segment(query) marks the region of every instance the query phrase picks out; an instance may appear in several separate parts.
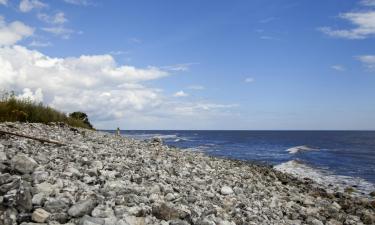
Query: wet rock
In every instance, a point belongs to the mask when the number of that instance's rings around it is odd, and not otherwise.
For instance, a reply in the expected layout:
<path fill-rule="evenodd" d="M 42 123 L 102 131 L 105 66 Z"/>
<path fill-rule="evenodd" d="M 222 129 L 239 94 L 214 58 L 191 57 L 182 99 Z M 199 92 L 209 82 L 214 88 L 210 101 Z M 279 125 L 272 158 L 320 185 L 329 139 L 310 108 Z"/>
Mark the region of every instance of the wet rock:
<path fill-rule="evenodd" d="M 12 158 L 11 163 L 13 169 L 23 174 L 32 173 L 34 170 L 38 165 L 36 161 L 30 157 L 26 156 L 28 155 L 22 154 L 20 153 Z"/>
<path fill-rule="evenodd" d="M 50 215 L 51 214 L 43 209 L 39 208 L 35 210 L 32 214 L 32 220 L 39 223 L 43 223 L 47 220 Z"/>
<path fill-rule="evenodd" d="M 88 198 L 88 199 L 81 201 L 75 204 L 69 208 L 68 213 L 70 216 L 75 217 L 80 217 L 87 214 L 90 214 L 97 204 L 97 203 L 96 199 L 92 198 Z"/>

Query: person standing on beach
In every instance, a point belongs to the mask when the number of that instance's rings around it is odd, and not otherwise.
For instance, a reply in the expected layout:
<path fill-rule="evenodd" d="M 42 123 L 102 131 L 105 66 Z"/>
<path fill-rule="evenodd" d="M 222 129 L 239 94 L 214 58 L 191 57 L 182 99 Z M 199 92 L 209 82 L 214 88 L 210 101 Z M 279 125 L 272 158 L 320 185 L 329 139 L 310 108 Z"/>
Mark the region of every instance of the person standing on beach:
<path fill-rule="evenodd" d="M 119 136 L 120 136 L 120 128 L 118 127 L 116 131 L 116 135 Z"/>

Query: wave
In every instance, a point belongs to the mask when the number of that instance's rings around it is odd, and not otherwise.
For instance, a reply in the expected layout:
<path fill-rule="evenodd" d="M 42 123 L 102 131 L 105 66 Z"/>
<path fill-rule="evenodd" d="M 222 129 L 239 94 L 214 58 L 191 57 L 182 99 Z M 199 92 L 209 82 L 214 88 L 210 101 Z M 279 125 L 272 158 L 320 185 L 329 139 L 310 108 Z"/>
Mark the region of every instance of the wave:
<path fill-rule="evenodd" d="M 287 149 L 286 151 L 290 153 L 288 154 L 294 154 L 305 151 L 318 151 L 319 149 L 309 147 L 305 145 L 301 145 L 303 146 L 297 146 Z"/>
<path fill-rule="evenodd" d="M 290 174 L 300 178 L 310 178 L 318 184 L 324 186 L 327 190 L 332 191 L 339 191 L 344 192 L 346 188 L 350 187 L 352 188 L 354 187 L 356 191 L 351 194 L 359 196 L 363 195 L 367 195 L 375 189 L 375 184 L 369 182 L 361 178 L 355 177 L 345 176 L 339 175 L 335 175 L 326 170 L 314 168 L 307 165 L 300 161 L 296 160 L 293 160 L 274 166 L 276 170 Z"/>
<path fill-rule="evenodd" d="M 152 136 L 155 138 L 166 139 L 176 139 L 177 137 L 177 135 L 160 135 L 162 134 L 158 135 L 160 134 Z"/>

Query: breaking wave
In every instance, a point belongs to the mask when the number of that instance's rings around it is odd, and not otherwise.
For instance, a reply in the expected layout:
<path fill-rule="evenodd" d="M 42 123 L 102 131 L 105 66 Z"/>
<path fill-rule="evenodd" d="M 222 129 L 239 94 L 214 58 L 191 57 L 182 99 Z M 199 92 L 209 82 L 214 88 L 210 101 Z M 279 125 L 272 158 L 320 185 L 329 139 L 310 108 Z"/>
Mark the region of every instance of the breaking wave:
<path fill-rule="evenodd" d="M 297 146 L 287 149 L 286 151 L 290 153 L 291 154 L 295 154 L 300 152 L 309 151 L 318 151 L 319 149 L 309 147 L 305 145 L 301 145 L 303 146 Z"/>
<path fill-rule="evenodd" d="M 351 187 L 357 190 L 351 194 L 356 195 L 367 195 L 375 189 L 375 184 L 369 182 L 361 178 L 355 177 L 345 176 L 339 175 L 335 175 L 325 170 L 311 167 L 298 160 L 292 160 L 273 167 L 276 169 L 276 170 L 290 174 L 300 178 L 309 178 L 311 179 L 320 185 L 324 186 L 327 190 L 334 191 L 339 191 L 344 192 L 345 188 Z"/>

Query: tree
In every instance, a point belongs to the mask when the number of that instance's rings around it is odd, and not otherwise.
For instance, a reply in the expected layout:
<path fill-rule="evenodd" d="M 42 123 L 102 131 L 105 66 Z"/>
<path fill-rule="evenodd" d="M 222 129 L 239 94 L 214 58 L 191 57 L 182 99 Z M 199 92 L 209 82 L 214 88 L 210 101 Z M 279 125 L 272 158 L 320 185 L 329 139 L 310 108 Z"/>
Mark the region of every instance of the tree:
<path fill-rule="evenodd" d="M 88 126 L 92 129 L 93 129 L 93 127 L 91 123 L 89 121 L 87 114 L 83 112 L 78 111 L 76 112 L 70 113 L 69 116 L 70 117 L 74 119 L 80 120 L 82 121 Z"/>

